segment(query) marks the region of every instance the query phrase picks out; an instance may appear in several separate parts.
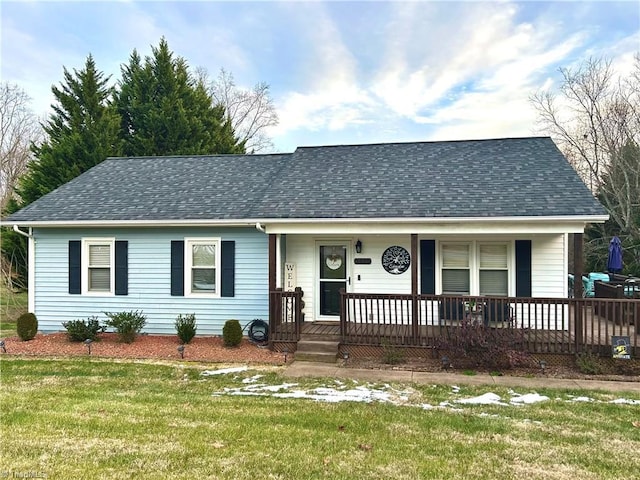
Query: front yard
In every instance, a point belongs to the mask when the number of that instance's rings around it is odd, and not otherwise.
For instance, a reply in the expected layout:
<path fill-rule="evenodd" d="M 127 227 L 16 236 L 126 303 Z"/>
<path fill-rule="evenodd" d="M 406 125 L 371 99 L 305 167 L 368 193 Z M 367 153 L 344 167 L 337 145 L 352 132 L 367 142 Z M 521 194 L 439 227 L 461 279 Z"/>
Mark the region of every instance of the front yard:
<path fill-rule="evenodd" d="M 201 373 L 229 365 L 155 361 L 108 360 L 81 358 L 58 360 L 1 356 L 2 443 L 0 449 L 0 472 L 18 478 L 22 473 L 62 479 L 127 478 L 313 479 L 518 478 L 539 479 L 618 479 L 640 469 L 640 395 L 596 392 L 547 390 L 535 392 L 495 388 L 418 385 L 373 385 L 329 379 L 305 380 L 293 386 L 279 376 L 280 366 L 253 367 L 207 376 Z M 480 395 L 491 400 L 488 405 L 475 402 Z M 535 402 L 527 405 L 525 398 L 533 398 Z"/>

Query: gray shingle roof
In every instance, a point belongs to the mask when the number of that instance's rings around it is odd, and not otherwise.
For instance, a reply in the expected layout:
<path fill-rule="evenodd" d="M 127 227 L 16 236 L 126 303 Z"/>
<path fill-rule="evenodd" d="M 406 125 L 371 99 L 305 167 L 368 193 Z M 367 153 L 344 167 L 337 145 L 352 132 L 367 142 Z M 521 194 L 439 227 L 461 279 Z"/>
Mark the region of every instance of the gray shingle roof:
<path fill-rule="evenodd" d="M 335 218 L 569 216 L 607 215 L 602 206 L 596 201 L 551 140 L 546 137 L 528 138 L 314 147 L 301 147 L 291 154 L 265 155 L 219 155 L 215 156 L 118 158 L 109 159 L 8 218 L 9 222 L 89 221 L 113 220 L 215 220 Z"/>

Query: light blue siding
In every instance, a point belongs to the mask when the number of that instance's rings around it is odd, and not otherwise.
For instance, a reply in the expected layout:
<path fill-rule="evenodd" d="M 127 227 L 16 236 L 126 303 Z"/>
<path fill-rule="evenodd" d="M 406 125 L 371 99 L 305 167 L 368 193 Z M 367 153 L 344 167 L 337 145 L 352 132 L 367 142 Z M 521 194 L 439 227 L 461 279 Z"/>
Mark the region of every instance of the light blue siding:
<path fill-rule="evenodd" d="M 175 334 L 174 321 L 179 314 L 195 313 L 199 335 L 220 335 L 226 319 L 238 319 L 243 325 L 256 318 L 268 319 L 268 237 L 254 228 L 163 228 L 113 229 L 96 228 L 92 229 L 35 229 L 36 246 L 35 277 L 35 310 L 41 332 L 63 331 L 62 322 L 96 315 L 102 320 L 107 319 L 103 312 L 142 310 L 147 317 L 147 325 L 144 331 L 151 334 Z M 170 296 L 170 268 L 171 240 L 184 240 L 185 237 L 219 237 L 223 240 L 235 240 L 235 296 L 222 298 L 201 298 Z M 110 237 L 128 241 L 128 296 L 104 296 L 70 295 L 68 291 L 68 241 L 90 237 Z"/>

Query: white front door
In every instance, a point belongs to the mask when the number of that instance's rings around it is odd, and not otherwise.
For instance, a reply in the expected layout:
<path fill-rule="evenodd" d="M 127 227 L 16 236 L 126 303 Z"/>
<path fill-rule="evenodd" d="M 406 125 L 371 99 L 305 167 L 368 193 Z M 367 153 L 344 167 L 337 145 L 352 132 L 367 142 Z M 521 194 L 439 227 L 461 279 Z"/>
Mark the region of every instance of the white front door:
<path fill-rule="evenodd" d="M 350 283 L 350 274 L 348 254 L 349 250 L 349 242 L 318 242 L 317 254 L 318 264 L 318 300 L 319 309 L 317 318 L 324 319 L 338 320 L 340 312 L 340 289 L 347 291 Z"/>

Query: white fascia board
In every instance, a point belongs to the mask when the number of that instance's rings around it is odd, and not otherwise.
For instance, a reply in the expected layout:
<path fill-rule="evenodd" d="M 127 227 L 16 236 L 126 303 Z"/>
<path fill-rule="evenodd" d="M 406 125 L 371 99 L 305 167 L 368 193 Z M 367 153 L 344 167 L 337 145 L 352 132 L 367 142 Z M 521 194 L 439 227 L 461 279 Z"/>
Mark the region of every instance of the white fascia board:
<path fill-rule="evenodd" d="M 213 219 L 169 220 L 119 220 L 7 222 L 3 225 L 17 225 L 23 227 L 77 228 L 88 227 L 255 227 L 259 225 L 265 228 L 267 233 L 309 233 L 313 234 L 332 233 L 491 233 L 527 232 L 532 233 L 582 233 L 587 223 L 602 223 L 609 219 L 608 214 L 599 216 L 558 216 L 536 217 L 468 217 L 364 218 L 313 218 L 295 219 L 285 218 L 263 219 L 233 219 L 217 220 Z"/>
<path fill-rule="evenodd" d="M 16 225 L 20 227 L 49 228 L 72 228 L 95 227 L 109 227 L 113 228 L 122 227 L 188 227 L 192 226 L 201 227 L 247 227 L 256 228 L 256 223 L 263 223 L 263 221 L 239 220 L 197 220 L 112 220 L 104 221 L 100 220 L 82 221 L 24 221 L 2 222 L 2 226 Z"/>
<path fill-rule="evenodd" d="M 319 221 L 271 223 L 264 221 L 268 233 L 289 234 L 390 234 L 394 233 L 407 234 L 492 234 L 527 233 L 534 234 L 557 233 L 583 233 L 586 223 L 603 223 L 609 217 L 603 216 L 591 217 L 526 217 L 490 218 L 406 219 L 355 219 L 351 220 L 339 219 L 334 219 Z"/>

